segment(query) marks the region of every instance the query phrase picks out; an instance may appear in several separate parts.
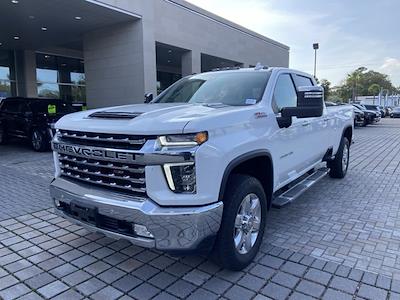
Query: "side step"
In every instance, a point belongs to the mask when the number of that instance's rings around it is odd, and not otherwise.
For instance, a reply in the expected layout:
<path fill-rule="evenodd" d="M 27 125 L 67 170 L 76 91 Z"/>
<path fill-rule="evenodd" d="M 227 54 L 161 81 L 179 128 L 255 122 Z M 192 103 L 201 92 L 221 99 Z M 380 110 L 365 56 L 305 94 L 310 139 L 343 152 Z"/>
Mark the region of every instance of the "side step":
<path fill-rule="evenodd" d="M 326 176 L 329 171 L 328 167 L 317 170 L 313 173 L 302 180 L 289 189 L 273 199 L 272 206 L 276 208 L 280 208 L 290 203 L 296 199 L 304 192 L 324 177 Z"/>

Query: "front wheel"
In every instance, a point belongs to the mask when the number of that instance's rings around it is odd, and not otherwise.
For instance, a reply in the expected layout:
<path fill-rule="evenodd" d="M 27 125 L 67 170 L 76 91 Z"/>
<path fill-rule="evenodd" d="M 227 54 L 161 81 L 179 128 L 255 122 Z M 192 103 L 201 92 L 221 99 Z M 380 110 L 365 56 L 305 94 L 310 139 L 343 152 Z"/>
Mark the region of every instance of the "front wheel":
<path fill-rule="evenodd" d="M 265 226 L 265 221 L 267 210 L 267 202 L 264 190 L 261 184 L 256 178 L 245 175 L 233 174 L 229 181 L 224 199 L 224 210 L 221 225 L 214 249 L 214 253 L 218 263 L 224 268 L 237 271 L 241 270 L 250 264 L 258 252 L 263 238 Z"/>
<path fill-rule="evenodd" d="M 48 146 L 48 142 L 46 137 L 41 130 L 37 129 L 34 129 L 31 134 L 31 144 L 34 151 L 38 152 L 42 152 L 47 150 Z"/>
<path fill-rule="evenodd" d="M 337 153 L 334 160 L 328 162 L 328 166 L 330 169 L 330 174 L 329 172 L 330 177 L 335 178 L 344 178 L 347 172 L 349 164 L 350 150 L 350 144 L 349 140 L 345 137 L 342 137 L 342 139 Z"/>

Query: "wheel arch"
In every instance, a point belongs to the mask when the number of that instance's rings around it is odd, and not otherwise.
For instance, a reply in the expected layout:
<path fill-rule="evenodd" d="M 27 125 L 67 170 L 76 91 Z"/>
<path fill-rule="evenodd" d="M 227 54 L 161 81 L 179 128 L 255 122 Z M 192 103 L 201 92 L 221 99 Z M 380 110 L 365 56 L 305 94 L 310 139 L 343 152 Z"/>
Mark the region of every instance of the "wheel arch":
<path fill-rule="evenodd" d="M 271 207 L 274 182 L 273 164 L 271 155 L 268 151 L 264 150 L 256 150 L 242 155 L 236 158 L 229 163 L 224 172 L 221 184 L 219 196 L 219 200 L 222 201 L 226 190 L 229 179 L 232 174 L 243 174 L 252 176 L 258 179 L 261 183 L 264 189 L 265 193 L 267 197 L 268 205 L 268 209 Z"/>
<path fill-rule="evenodd" d="M 351 145 L 352 142 L 353 134 L 353 127 L 351 126 L 349 126 L 345 128 L 343 132 L 342 137 L 346 137 Z"/>

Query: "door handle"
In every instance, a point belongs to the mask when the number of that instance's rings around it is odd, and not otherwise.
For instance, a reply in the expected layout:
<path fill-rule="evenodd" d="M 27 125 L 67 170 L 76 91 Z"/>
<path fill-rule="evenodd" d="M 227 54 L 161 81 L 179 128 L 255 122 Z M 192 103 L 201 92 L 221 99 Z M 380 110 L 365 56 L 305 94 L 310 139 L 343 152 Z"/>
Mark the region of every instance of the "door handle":
<path fill-rule="evenodd" d="M 329 118 L 324 118 L 323 121 L 325 122 L 327 122 L 331 119 Z"/>
<path fill-rule="evenodd" d="M 310 125 L 311 123 L 308 121 L 306 121 L 302 123 L 302 127 L 303 125 L 305 127 Z"/>

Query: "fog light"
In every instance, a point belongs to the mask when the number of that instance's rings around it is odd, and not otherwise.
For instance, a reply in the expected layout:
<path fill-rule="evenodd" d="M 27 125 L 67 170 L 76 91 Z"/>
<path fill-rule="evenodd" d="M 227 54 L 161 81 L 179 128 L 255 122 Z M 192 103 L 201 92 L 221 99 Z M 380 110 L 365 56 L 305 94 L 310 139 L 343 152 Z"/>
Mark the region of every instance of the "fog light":
<path fill-rule="evenodd" d="M 135 234 L 142 237 L 150 238 L 154 238 L 154 236 L 148 230 L 146 226 L 138 224 L 134 224 L 133 227 Z"/>
<path fill-rule="evenodd" d="M 195 164 L 192 162 L 188 163 L 165 164 L 164 169 L 168 184 L 171 190 L 177 193 L 196 193 L 196 179 Z"/>

